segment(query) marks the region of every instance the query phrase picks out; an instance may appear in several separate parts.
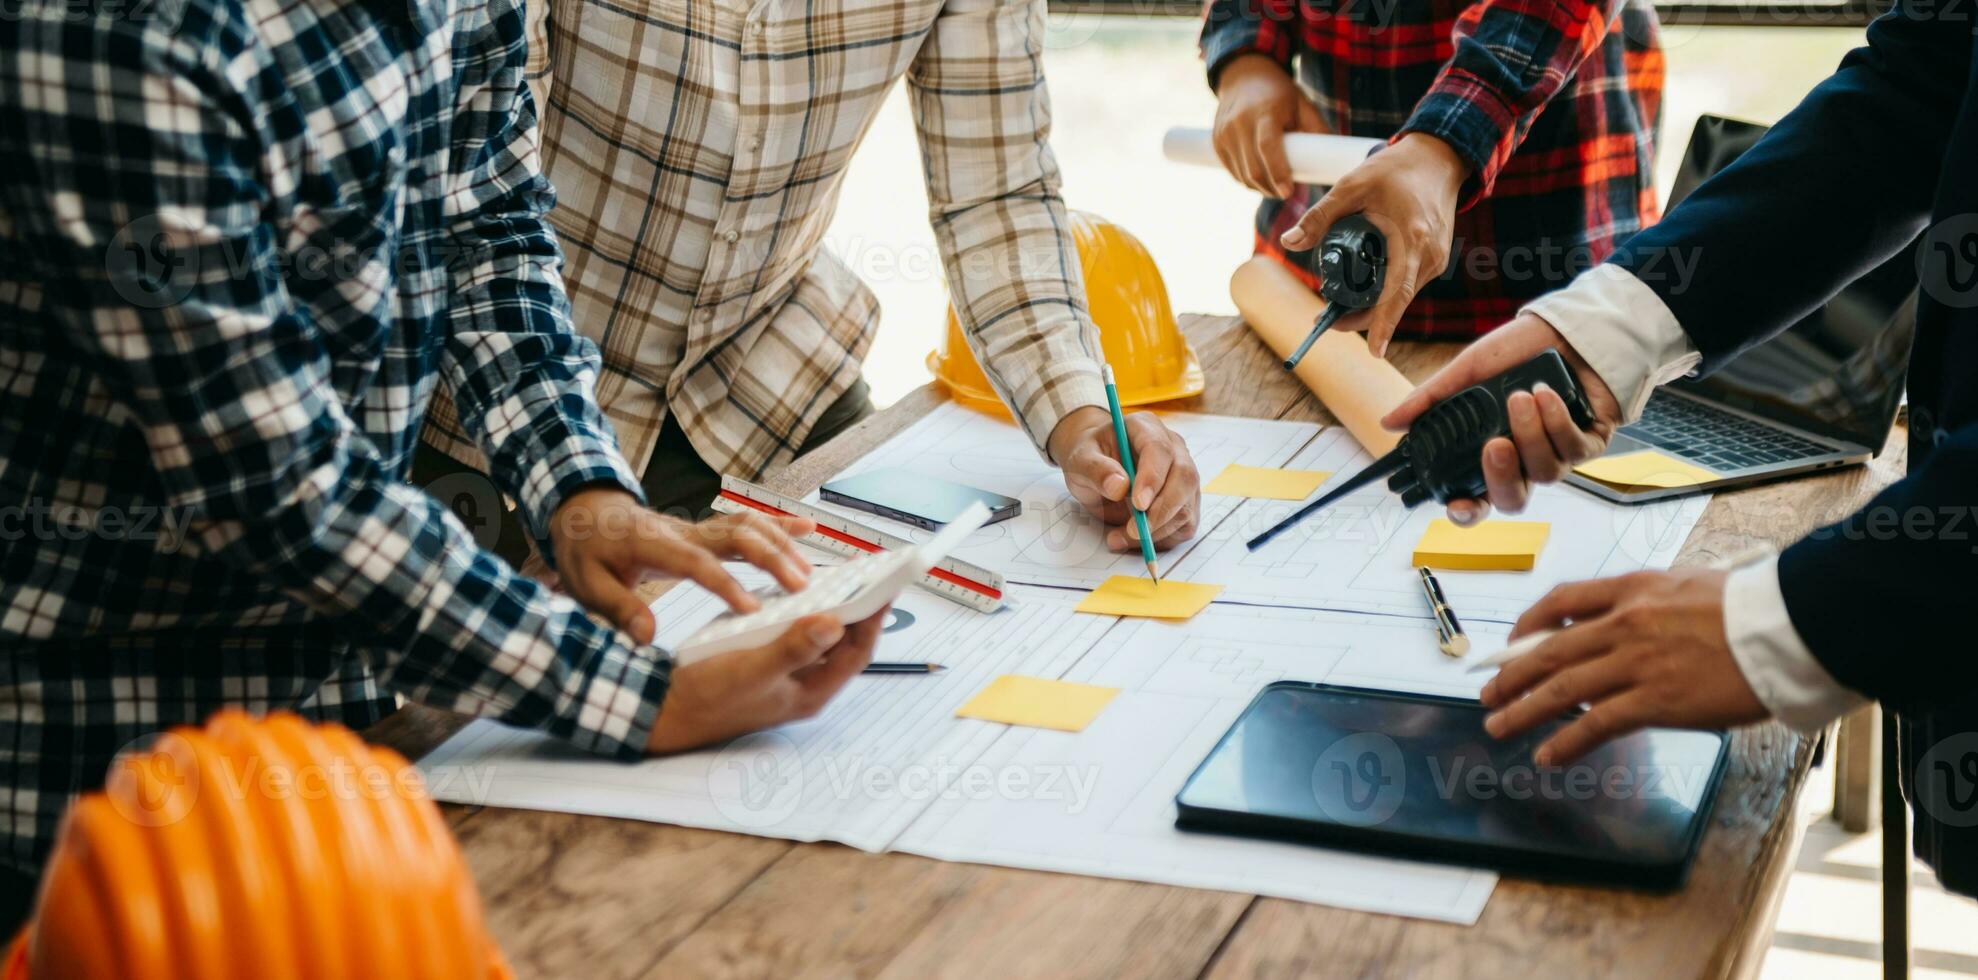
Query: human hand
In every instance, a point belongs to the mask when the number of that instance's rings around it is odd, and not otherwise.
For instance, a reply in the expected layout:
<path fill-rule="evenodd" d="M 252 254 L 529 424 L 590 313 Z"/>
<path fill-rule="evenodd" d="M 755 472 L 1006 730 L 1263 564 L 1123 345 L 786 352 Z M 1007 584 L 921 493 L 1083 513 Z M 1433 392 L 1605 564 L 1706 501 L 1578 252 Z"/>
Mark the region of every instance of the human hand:
<path fill-rule="evenodd" d="M 794 539 L 815 528 L 810 520 L 791 517 L 772 518 L 755 512 L 719 516 L 697 524 L 659 514 L 641 505 L 633 495 L 614 487 L 596 487 L 572 493 L 552 515 L 550 532 L 561 588 L 578 601 L 642 643 L 651 643 L 655 630 L 652 614 L 633 589 L 647 572 L 690 579 L 721 598 L 735 611 L 748 612 L 759 608 L 759 602 L 722 565 L 722 560 L 743 559 L 770 573 L 785 589 L 796 591 L 808 582 L 810 565 L 798 551 Z"/>
<path fill-rule="evenodd" d="M 1145 511 L 1155 547 L 1165 549 L 1194 536 L 1201 513 L 1199 473 L 1184 441 L 1151 412 L 1126 415 L 1126 425 L 1133 450 L 1135 477 L 1131 489 L 1118 457 L 1117 445 L 1110 412 L 1088 405 L 1064 416 L 1048 439 L 1049 456 L 1060 464 L 1069 491 L 1078 502 L 1107 525 L 1106 544 L 1115 552 L 1139 549 L 1139 532 L 1127 502 L 1130 489 L 1133 505 Z"/>
<path fill-rule="evenodd" d="M 1453 224 L 1461 188 L 1470 168 L 1444 141 L 1421 133 L 1412 133 L 1375 153 L 1346 174 L 1291 227 L 1280 236 L 1280 244 L 1293 251 L 1315 248 L 1338 220 L 1361 213 L 1382 233 L 1386 243 L 1387 262 L 1381 297 L 1371 309 L 1341 317 L 1341 328 L 1366 332 L 1370 351 L 1383 358 L 1396 326 L 1421 287 L 1443 273 L 1452 249 Z"/>
<path fill-rule="evenodd" d="M 1552 590 L 1517 621 L 1512 639 L 1543 629 L 1560 630 L 1530 653 L 1505 665 L 1483 689 L 1480 700 L 1493 710 L 1484 723 L 1487 733 L 1498 738 L 1509 738 L 1589 703 L 1588 711 L 1553 734 L 1536 750 L 1535 761 L 1542 766 L 1563 765 L 1607 742 L 1646 727 L 1721 728 L 1760 721 L 1769 716 L 1730 651 L 1724 616 L 1726 572 L 1714 568 L 1639 573 L 1561 586 Z"/>
<path fill-rule="evenodd" d="M 1486 518 L 1492 506 L 1515 515 L 1529 502 L 1532 483 L 1558 482 L 1577 464 L 1601 455 L 1620 423 L 1620 407 L 1610 388 L 1554 327 L 1536 315 L 1523 314 L 1472 343 L 1380 420 L 1390 431 L 1405 431 L 1425 410 L 1464 389 L 1521 364 L 1549 348 L 1557 349 L 1577 380 L 1595 417 L 1591 430 L 1579 430 L 1560 395 L 1545 385 L 1510 395 L 1506 407 L 1512 435 L 1487 442 L 1481 455 L 1489 500 L 1457 499 L 1447 504 L 1449 519 L 1465 527 Z"/>
<path fill-rule="evenodd" d="M 811 718 L 870 662 L 888 611 L 884 610 L 848 628 L 826 613 L 809 616 L 796 622 L 778 638 L 761 647 L 732 651 L 676 668 L 646 746 L 650 754 L 672 753 L 718 742 L 794 720 Z"/>
<path fill-rule="evenodd" d="M 1282 141 L 1285 132 L 1328 132 L 1315 105 L 1303 95 L 1286 69 L 1267 55 L 1252 52 L 1228 61 L 1218 77 L 1218 106 L 1212 134 L 1213 148 L 1224 167 L 1243 184 L 1271 198 L 1289 198 L 1297 189 Z"/>

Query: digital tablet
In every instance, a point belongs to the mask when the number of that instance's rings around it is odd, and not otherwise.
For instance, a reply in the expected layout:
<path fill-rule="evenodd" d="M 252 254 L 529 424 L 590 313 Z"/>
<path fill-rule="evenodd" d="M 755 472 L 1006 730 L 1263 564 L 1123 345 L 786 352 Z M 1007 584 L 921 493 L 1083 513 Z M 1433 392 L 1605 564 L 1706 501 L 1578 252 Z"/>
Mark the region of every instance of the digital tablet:
<path fill-rule="evenodd" d="M 1728 739 L 1723 733 L 1656 729 L 1622 738 L 1567 766 L 1540 768 L 1531 759 L 1539 743 L 1566 722 L 1554 722 L 1513 740 L 1494 740 L 1481 727 L 1487 712 L 1478 701 L 1285 681 L 1265 687 L 1188 779 L 1176 798 L 1181 829 L 1308 841 L 1390 855 L 1494 868 L 1540 877 L 1670 889 L 1682 883 L 1704 828 L 1726 758 Z"/>

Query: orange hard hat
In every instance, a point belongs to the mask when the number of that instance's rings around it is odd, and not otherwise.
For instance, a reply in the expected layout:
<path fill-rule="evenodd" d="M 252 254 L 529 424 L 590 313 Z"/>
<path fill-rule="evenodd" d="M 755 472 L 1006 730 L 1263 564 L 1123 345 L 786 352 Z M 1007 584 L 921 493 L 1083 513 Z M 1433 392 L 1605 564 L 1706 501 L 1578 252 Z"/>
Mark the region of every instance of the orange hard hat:
<path fill-rule="evenodd" d="M 1145 245 L 1114 223 L 1084 212 L 1071 211 L 1070 228 L 1080 256 L 1088 308 L 1098 328 L 1106 361 L 1113 367 L 1121 404 L 1132 406 L 1196 396 L 1205 389 L 1205 376 L 1199 361 L 1181 334 L 1161 275 Z M 926 365 L 957 401 L 985 412 L 1008 415 L 967 343 L 951 303 L 942 345 L 928 355 Z"/>
<path fill-rule="evenodd" d="M 389 749 L 368 746 L 341 725 L 313 725 L 285 712 L 260 719 L 227 709 L 200 728 L 173 728 L 147 750 L 118 759 L 103 790 L 80 797 L 68 812 L 47 867 L 34 917 L 7 952 L 3 980 L 360 980 L 509 980 L 511 973 L 485 927 L 479 898 L 456 843 L 412 766 Z"/>

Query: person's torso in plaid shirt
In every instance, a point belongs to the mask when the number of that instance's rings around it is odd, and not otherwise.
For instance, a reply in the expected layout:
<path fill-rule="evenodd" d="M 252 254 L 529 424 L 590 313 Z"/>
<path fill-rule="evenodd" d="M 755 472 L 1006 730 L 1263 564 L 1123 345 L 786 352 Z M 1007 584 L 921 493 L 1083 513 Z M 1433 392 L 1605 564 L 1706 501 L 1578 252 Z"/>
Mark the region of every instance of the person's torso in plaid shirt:
<path fill-rule="evenodd" d="M 1232 57 L 1257 51 L 1291 67 L 1332 132 L 1387 139 L 1416 130 L 1446 140 L 1474 169 L 1455 223 L 1450 263 L 1442 276 L 1424 286 L 1399 324 L 1398 337 L 1460 339 L 1479 335 L 1510 319 L 1526 301 L 1564 285 L 1658 215 L 1652 177 L 1664 71 L 1655 14 L 1646 0 L 1209 0 L 1201 44 L 1211 79 Z M 1288 201 L 1265 200 L 1256 216 L 1258 252 L 1279 258 L 1316 289 L 1310 251 L 1287 255 L 1277 241 L 1324 189 L 1303 187 Z"/>
<path fill-rule="evenodd" d="M 102 779 L 113 752 L 148 733 L 236 704 L 254 710 L 294 706 L 361 726 L 392 706 L 396 695 L 544 729 L 607 755 L 640 755 L 669 675 L 669 664 L 483 552 L 437 500 L 403 482 L 429 396 L 444 383 L 495 461 L 502 488 L 538 520 L 572 490 L 605 481 L 639 493 L 590 394 L 598 353 L 569 329 L 526 85 L 522 11 L 513 0 L 178 0 L 92 9 L 59 0 L 27 0 L 0 24 L 0 330 L 0 863 L 31 869 L 43 858 L 69 795 Z"/>
<path fill-rule="evenodd" d="M 753 478 L 790 460 L 820 416 L 857 378 L 879 316 L 874 296 L 823 245 L 847 166 L 887 95 L 904 76 L 918 129 L 934 228 L 950 293 L 991 381 L 1040 447 L 1064 413 L 1104 403 L 1097 334 L 1085 309 L 1079 266 L 1047 141 L 1051 117 L 1041 69 L 1044 0 L 530 0 L 532 74 L 544 109 L 545 168 L 560 197 L 552 218 L 564 247 L 574 322 L 604 350 L 598 395 L 634 467 L 645 467 L 669 411 L 705 462 L 717 471 Z M 469 463 L 477 461 L 441 404 L 428 439 Z"/>

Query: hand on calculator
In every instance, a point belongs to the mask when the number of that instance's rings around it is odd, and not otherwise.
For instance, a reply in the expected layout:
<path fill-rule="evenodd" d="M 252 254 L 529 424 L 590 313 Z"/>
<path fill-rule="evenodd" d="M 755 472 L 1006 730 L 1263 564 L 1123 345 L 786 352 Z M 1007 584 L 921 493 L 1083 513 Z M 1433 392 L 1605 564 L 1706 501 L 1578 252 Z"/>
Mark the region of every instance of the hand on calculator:
<path fill-rule="evenodd" d="M 890 605 L 847 628 L 829 614 L 806 615 L 769 643 L 676 667 L 648 742 L 648 751 L 655 754 L 683 751 L 814 715 L 852 678 L 869 663 Z"/>
<path fill-rule="evenodd" d="M 745 560 L 770 573 L 786 590 L 801 590 L 809 582 L 810 564 L 797 549 L 796 538 L 813 530 L 813 522 L 795 517 L 772 518 L 756 513 L 724 515 L 694 524 L 650 511 L 624 490 L 602 487 L 574 492 L 552 515 L 550 532 L 562 588 L 592 612 L 605 617 L 641 643 L 651 643 L 655 630 L 653 616 L 633 588 L 647 572 L 690 579 L 719 597 L 737 612 L 754 612 L 761 604 L 721 565 L 724 560 Z"/>

